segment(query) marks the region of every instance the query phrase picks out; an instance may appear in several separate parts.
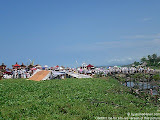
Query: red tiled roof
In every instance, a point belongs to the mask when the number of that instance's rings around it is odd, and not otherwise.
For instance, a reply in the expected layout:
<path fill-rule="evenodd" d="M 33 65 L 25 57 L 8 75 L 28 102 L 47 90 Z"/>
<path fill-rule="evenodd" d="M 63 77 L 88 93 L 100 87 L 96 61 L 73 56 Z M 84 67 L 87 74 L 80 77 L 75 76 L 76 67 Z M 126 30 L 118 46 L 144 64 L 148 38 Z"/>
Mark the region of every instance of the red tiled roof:
<path fill-rule="evenodd" d="M 15 65 L 12 66 L 16 67 L 20 67 L 19 63 L 18 65 L 17 63 L 17 61 Z"/>
<path fill-rule="evenodd" d="M 94 66 L 90 64 L 86 67 L 94 67 Z"/>

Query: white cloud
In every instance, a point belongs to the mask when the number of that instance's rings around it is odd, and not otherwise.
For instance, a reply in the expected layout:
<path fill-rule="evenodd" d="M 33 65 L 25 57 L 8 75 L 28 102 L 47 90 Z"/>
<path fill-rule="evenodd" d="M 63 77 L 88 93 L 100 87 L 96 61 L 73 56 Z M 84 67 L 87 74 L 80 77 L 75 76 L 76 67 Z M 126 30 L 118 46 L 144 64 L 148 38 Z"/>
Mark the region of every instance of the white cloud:
<path fill-rule="evenodd" d="M 121 42 L 119 41 L 107 41 L 103 42 L 97 42 L 94 44 L 99 45 L 110 45 L 119 44 Z"/>
<path fill-rule="evenodd" d="M 70 56 L 77 55 L 78 55 L 79 59 L 81 57 L 87 59 L 83 56 L 85 56 L 88 54 L 87 58 L 90 57 L 96 64 L 96 60 L 97 61 L 102 64 L 107 65 L 105 64 L 112 65 L 129 64 L 134 62 L 135 61 L 139 61 L 142 57 L 146 55 L 155 53 L 159 53 L 160 49 L 160 34 L 153 34 L 149 35 L 138 35 L 135 37 L 140 39 L 117 40 L 111 41 L 104 41 L 94 42 L 89 44 L 83 43 L 67 46 L 62 46 L 59 50 L 60 52 L 61 50 L 64 55 L 64 52 L 69 54 Z M 149 39 L 142 39 L 144 38 L 151 38 Z"/>
<path fill-rule="evenodd" d="M 129 40 L 113 41 L 104 41 L 92 43 L 88 45 L 89 44 L 85 44 L 83 43 L 77 44 L 73 46 L 63 46 L 63 47 L 65 50 L 65 52 L 71 52 L 71 47 L 73 51 L 72 51 L 73 53 L 80 52 L 90 52 L 107 51 L 111 51 L 111 50 L 119 52 L 122 51 L 121 49 L 129 51 L 127 52 L 132 51 L 137 51 L 138 49 L 151 51 L 151 50 L 154 51 L 158 51 L 154 49 L 159 49 L 160 47 L 160 38 L 154 38 L 156 39 L 146 40 Z M 64 52 L 63 48 L 62 50 L 59 50 Z"/>
<path fill-rule="evenodd" d="M 132 58 L 134 57 L 122 57 L 124 58 L 120 57 L 119 58 L 107 60 L 106 61 L 107 64 L 112 65 L 125 64 L 129 64 L 135 62 L 133 61 L 137 61 L 141 58 L 137 57 Z"/>
<path fill-rule="evenodd" d="M 93 46 L 97 48 L 97 49 L 99 48 L 103 49 L 103 48 L 107 49 L 105 48 L 132 48 L 130 49 L 135 48 L 140 48 L 138 47 L 144 48 L 149 46 L 152 47 L 156 47 L 160 46 L 160 39 L 155 39 L 151 40 L 143 40 L 135 41 L 131 40 L 133 41 L 129 40 L 118 41 L 106 42 L 100 42 L 93 44 L 92 48 Z"/>
<path fill-rule="evenodd" d="M 160 39 L 154 39 L 152 42 L 155 44 L 160 45 Z"/>
<path fill-rule="evenodd" d="M 153 19 L 151 18 L 144 18 L 143 21 L 151 21 Z"/>
<path fill-rule="evenodd" d="M 125 36 L 122 38 L 131 39 L 155 39 L 160 38 L 160 33 L 156 33 L 158 34 L 145 35 L 139 35 L 129 36 Z"/>

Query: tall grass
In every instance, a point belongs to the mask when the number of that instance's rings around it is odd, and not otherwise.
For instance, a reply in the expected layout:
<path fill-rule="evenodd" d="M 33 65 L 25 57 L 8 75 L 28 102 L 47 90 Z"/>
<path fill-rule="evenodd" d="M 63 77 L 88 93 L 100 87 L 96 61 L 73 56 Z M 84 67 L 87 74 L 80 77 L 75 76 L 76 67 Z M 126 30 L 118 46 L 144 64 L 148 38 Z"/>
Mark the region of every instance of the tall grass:
<path fill-rule="evenodd" d="M 153 104 L 149 104 L 145 101 L 130 94 L 129 90 L 123 86 L 119 84 L 116 80 L 112 79 L 99 79 L 97 78 L 93 79 L 72 79 L 58 80 L 42 81 L 38 82 L 21 79 L 13 80 L 0 80 L 0 119 L 38 119 L 42 120 L 47 119 L 68 120 L 93 119 L 96 117 L 127 116 L 127 112 L 138 113 L 143 113 L 143 112 L 147 113 L 151 112 L 152 113 L 157 111 L 157 106 L 156 108 Z"/>

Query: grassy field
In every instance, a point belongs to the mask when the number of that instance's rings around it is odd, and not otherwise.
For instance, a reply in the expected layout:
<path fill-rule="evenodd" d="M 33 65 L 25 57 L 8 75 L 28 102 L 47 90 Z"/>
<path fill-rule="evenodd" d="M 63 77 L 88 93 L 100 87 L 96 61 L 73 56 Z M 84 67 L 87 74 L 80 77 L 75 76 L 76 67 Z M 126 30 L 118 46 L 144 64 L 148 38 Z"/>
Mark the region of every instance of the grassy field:
<path fill-rule="evenodd" d="M 0 80 L 0 119 L 30 119 L 28 120 L 34 119 L 45 120 L 43 119 L 60 120 L 70 120 L 93 119 L 96 117 L 127 116 L 127 112 L 136 113 L 152 113 L 157 112 L 158 108 L 151 104 L 147 103 L 147 101 L 141 99 L 136 97 L 130 93 L 128 89 L 121 85 L 115 80 L 110 78 L 108 79 L 100 79 L 72 79 L 58 80 L 42 81 L 38 82 L 20 79 L 16 80 Z"/>
<path fill-rule="evenodd" d="M 151 66 L 150 68 L 158 70 L 160 70 L 160 66 L 156 67 L 157 66 Z"/>

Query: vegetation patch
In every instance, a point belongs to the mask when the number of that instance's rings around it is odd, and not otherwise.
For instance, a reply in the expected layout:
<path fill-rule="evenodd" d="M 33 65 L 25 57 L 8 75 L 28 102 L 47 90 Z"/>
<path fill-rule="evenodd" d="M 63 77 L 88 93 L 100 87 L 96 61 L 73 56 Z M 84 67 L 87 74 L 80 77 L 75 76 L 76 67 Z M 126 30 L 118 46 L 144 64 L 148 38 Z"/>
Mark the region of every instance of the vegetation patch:
<path fill-rule="evenodd" d="M 24 80 L 25 79 L 7 80 L 0 80 L 0 119 L 38 119 L 42 120 L 47 119 L 57 119 L 57 120 L 61 119 L 65 120 L 66 119 L 71 120 L 71 119 L 75 120 L 86 119 L 95 119 L 95 117 L 109 117 L 116 116 L 120 117 L 127 116 L 127 112 L 134 113 L 152 113 L 157 112 L 158 108 L 151 103 L 149 103 L 143 99 L 138 98 L 130 93 L 129 89 L 120 84 L 114 79 L 110 78 L 106 79 L 95 78 L 93 79 L 70 79 L 60 80 L 40 81 L 40 82 Z"/>

